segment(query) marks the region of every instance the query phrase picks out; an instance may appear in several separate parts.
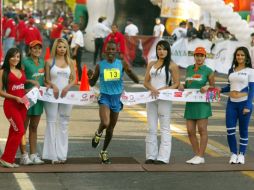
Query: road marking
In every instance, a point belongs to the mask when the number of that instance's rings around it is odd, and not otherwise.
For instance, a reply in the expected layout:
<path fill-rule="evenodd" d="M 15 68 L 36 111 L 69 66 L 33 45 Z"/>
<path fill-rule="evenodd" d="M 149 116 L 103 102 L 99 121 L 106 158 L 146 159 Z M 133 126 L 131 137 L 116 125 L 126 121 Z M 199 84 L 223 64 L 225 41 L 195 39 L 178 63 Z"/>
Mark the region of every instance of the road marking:
<path fill-rule="evenodd" d="M 31 180 L 30 181 L 30 177 L 25 173 L 13 173 L 14 177 L 15 177 L 17 182 L 20 187 L 20 190 L 36 190 L 36 189 L 33 184 Z"/>
<path fill-rule="evenodd" d="M 36 190 L 36 189 L 33 184 L 29 176 L 25 173 L 13 173 L 14 178 L 15 176 L 16 181 L 18 184 L 20 188 L 18 189 L 23 190 Z M 6 142 L 6 138 L 0 138 L 0 142 L 3 143 L 1 142 Z M 2 145 L 2 143 L 0 147 L 2 153 L 3 152 L 3 148 L 4 148 Z"/>
<path fill-rule="evenodd" d="M 230 155 L 230 153 L 228 147 L 216 141 L 209 139 L 206 151 L 206 153 L 213 157 L 229 157 Z M 146 111 L 142 111 L 145 109 L 140 106 L 136 106 L 134 107 L 138 109 L 138 111 L 133 111 L 136 109 L 126 109 L 125 111 L 134 117 L 141 121 L 146 122 L 147 122 L 146 115 Z M 179 125 L 173 124 L 171 122 L 170 126 L 172 131 L 176 133 L 177 134 L 186 134 L 186 129 Z M 174 133 L 172 133 L 172 136 L 177 139 L 189 145 L 190 145 L 190 143 L 188 137 L 183 135 L 174 135 Z M 254 179 L 254 171 L 241 171 L 241 173 L 253 179 Z"/>
<path fill-rule="evenodd" d="M 190 144 L 189 139 L 185 136 L 174 135 L 174 133 L 179 134 L 186 134 L 187 136 L 186 129 L 182 129 L 179 125 L 175 125 L 171 123 L 170 126 L 171 131 L 174 132 L 172 135 L 173 136 L 177 139 L 178 139 L 188 144 Z M 215 146 L 209 143 L 207 145 L 206 153 L 207 153 L 214 157 L 227 156 L 231 155 L 229 154 L 223 150 L 218 148 Z M 146 111 L 137 111 L 137 113 L 141 116 L 142 120 L 142 121 L 146 122 Z M 211 142 L 210 140 L 209 142 Z"/>

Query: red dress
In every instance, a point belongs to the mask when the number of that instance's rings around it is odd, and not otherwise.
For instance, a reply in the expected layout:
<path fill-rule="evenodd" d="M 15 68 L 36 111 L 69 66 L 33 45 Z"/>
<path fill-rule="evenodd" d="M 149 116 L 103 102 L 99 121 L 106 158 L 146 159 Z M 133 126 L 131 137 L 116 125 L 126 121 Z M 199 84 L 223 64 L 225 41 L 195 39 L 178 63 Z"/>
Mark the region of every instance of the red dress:
<path fill-rule="evenodd" d="M 23 136 L 25 131 L 24 126 L 24 124 L 26 117 L 27 110 L 24 104 L 20 103 L 13 99 L 5 98 L 3 106 L 4 112 L 10 124 L 9 134 L 3 155 L 2 155 L 1 159 L 7 162 L 12 163 L 14 162 L 16 153 L 20 144 L 22 137 Z M 25 95 L 25 90 L 24 85 L 26 81 L 26 79 L 25 75 L 23 71 L 21 71 L 22 74 L 20 78 L 19 78 L 12 73 L 10 72 L 8 76 L 8 83 L 6 91 L 8 93 L 15 96 L 22 97 Z"/>

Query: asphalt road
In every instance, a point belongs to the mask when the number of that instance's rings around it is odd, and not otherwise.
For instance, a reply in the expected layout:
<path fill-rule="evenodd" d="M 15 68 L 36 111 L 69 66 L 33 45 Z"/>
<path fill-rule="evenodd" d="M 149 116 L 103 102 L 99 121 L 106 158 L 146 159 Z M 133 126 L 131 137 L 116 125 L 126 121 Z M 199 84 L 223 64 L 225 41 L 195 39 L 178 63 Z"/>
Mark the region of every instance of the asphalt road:
<path fill-rule="evenodd" d="M 182 190 L 186 189 L 191 190 L 201 189 L 212 190 L 223 190 L 227 189 L 238 190 L 249 190 L 254 188 L 254 172 L 250 171 L 238 172 L 233 171 L 207 172 L 100 172 L 76 173 L 0 173 L 0 190 L 26 190 L 30 189 L 43 190 L 79 190 L 83 189 L 92 190 L 144 190 L 165 189 Z M 137 106 L 125 107 L 121 113 L 115 131 L 113 140 L 108 150 L 112 157 L 133 157 L 142 164 L 145 159 L 145 138 L 146 132 L 145 105 L 139 105 Z M 68 157 L 97 157 L 101 146 L 97 149 L 91 148 L 91 138 L 99 123 L 98 110 L 98 105 L 95 103 L 88 106 L 75 106 L 72 112 L 71 120 L 69 130 L 69 150 Z M 224 113 L 225 111 L 225 97 L 222 102 L 213 104 L 213 116 L 209 120 L 209 144 L 205 156 L 207 159 L 228 158 L 229 154 L 226 138 L 225 121 Z M 177 102 L 173 104 L 173 110 L 171 126 L 173 136 L 171 160 L 179 160 L 183 162 L 192 156 L 191 146 L 188 143 L 183 116 L 184 104 Z M 9 126 L 1 107 L 0 112 L 0 147 L 1 153 L 4 148 Z M 254 157 L 254 125 L 252 116 L 249 136 L 248 157 Z M 40 123 L 38 135 L 38 152 L 41 153 L 43 145 L 43 136 L 46 124 L 44 114 Z M 144 91 L 142 85 L 134 85 L 127 77 L 125 85 L 127 91 Z M 89 68 L 93 68 L 89 60 L 91 60 L 91 54 L 86 53 L 83 59 Z M 144 76 L 145 68 L 133 68 L 142 80 Z M 216 74 L 216 82 L 226 82 L 225 75 Z M 181 70 L 181 77 L 184 78 L 184 70 Z M 4 99 L 0 99 L 0 107 Z"/>

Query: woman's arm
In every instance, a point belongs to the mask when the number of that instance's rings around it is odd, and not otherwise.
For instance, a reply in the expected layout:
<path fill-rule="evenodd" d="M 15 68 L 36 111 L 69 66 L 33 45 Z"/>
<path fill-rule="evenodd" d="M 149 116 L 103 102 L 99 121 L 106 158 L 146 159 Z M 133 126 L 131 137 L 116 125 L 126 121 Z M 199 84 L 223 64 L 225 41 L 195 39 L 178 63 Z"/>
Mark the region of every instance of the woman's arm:
<path fill-rule="evenodd" d="M 155 63 L 156 62 L 150 62 L 147 67 L 146 69 L 144 81 L 144 87 L 148 90 L 153 91 L 158 90 L 152 86 L 150 80 L 151 80 L 150 71 L 152 67 Z"/>
<path fill-rule="evenodd" d="M 53 89 L 54 97 L 57 99 L 59 96 L 59 90 L 56 85 L 51 82 L 50 75 L 50 68 L 51 64 L 48 62 L 46 62 L 45 65 L 45 82 L 48 86 L 49 87 Z"/>
<path fill-rule="evenodd" d="M 76 77 L 74 69 L 74 65 L 72 61 L 71 61 L 69 66 L 70 66 L 71 73 L 70 74 L 69 81 L 68 85 L 64 88 L 62 90 L 61 94 L 61 98 L 65 97 L 70 88 L 74 85 L 75 85 Z"/>
<path fill-rule="evenodd" d="M 209 85 L 203 86 L 200 90 L 201 93 L 205 93 L 209 88 L 214 88 L 215 87 L 214 72 L 212 72 L 208 77 L 208 79 Z"/>
<path fill-rule="evenodd" d="M 153 62 L 149 63 L 146 70 L 144 82 L 144 86 L 147 90 L 151 91 L 151 95 L 154 99 L 155 98 L 159 95 L 159 90 L 152 86 L 151 83 L 150 71 L 152 67 L 155 63 L 156 62 Z"/>
<path fill-rule="evenodd" d="M 221 88 L 220 87 L 220 92 L 223 93 L 230 92 L 230 84 L 227 84 L 225 87 Z"/>
<path fill-rule="evenodd" d="M 6 98 L 15 100 L 19 103 L 23 103 L 22 99 L 20 97 L 12 95 L 3 90 L 3 79 L 2 81 L 3 75 L 3 70 L 0 70 L 0 96 Z"/>
<path fill-rule="evenodd" d="M 167 86 L 159 90 L 166 89 L 177 89 L 179 87 L 180 83 L 180 78 L 179 69 L 178 65 L 172 62 L 171 63 L 169 67 L 170 72 L 172 76 L 172 78 L 173 84 L 171 86 Z"/>
<path fill-rule="evenodd" d="M 127 63 L 123 60 L 122 61 L 124 70 L 129 77 L 136 83 L 138 84 L 139 83 L 139 79 L 137 75 L 133 72 Z"/>
<path fill-rule="evenodd" d="M 250 72 L 248 79 L 248 96 L 245 107 L 244 112 L 244 114 L 250 112 L 250 110 L 251 110 L 253 106 L 252 107 L 252 103 L 254 96 L 254 69 L 251 69 Z"/>

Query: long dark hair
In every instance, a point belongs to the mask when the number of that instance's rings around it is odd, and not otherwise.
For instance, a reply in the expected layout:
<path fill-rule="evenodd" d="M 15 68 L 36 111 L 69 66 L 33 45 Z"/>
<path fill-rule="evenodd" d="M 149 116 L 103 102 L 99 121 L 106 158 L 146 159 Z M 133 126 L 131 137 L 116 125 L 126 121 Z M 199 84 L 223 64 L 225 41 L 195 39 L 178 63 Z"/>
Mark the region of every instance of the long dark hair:
<path fill-rule="evenodd" d="M 10 72 L 10 65 L 9 60 L 17 54 L 19 53 L 20 55 L 20 60 L 16 67 L 17 69 L 21 70 L 21 53 L 19 49 L 17 48 L 10 48 L 7 52 L 2 66 L 1 69 L 3 69 L 3 74 L 2 78 L 3 84 L 3 89 L 7 89 L 7 86 L 8 76 Z"/>
<path fill-rule="evenodd" d="M 171 61 L 171 50 L 170 45 L 167 41 L 163 40 L 162 40 L 158 42 L 156 46 L 156 56 L 158 60 L 159 58 L 157 50 L 158 46 L 162 46 L 166 51 L 167 49 L 167 56 L 164 58 L 163 63 L 157 70 L 158 70 L 164 67 L 165 66 L 166 82 L 166 84 L 171 85 L 171 80 L 169 78 L 169 73 L 168 75 L 169 70 L 169 66 Z"/>
<path fill-rule="evenodd" d="M 234 67 L 235 69 L 238 65 L 238 63 L 236 59 L 236 55 L 239 50 L 243 51 L 245 56 L 245 67 L 252 68 L 251 57 L 249 53 L 249 51 L 246 47 L 242 46 L 237 48 L 236 49 L 234 53 L 233 58 L 233 59 L 231 67 L 229 71 L 229 74 L 233 72 L 234 71 Z"/>

